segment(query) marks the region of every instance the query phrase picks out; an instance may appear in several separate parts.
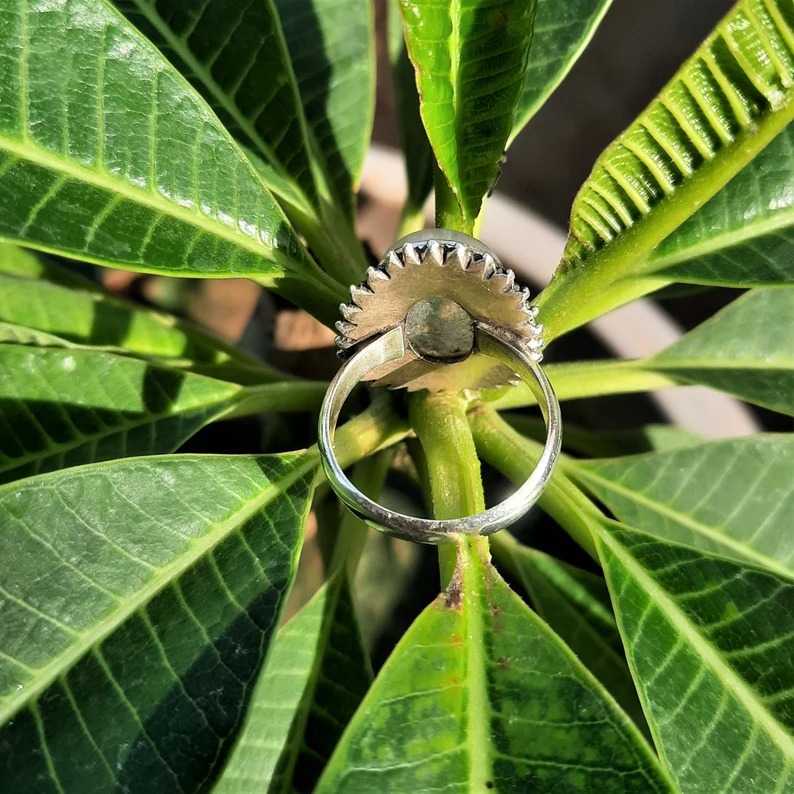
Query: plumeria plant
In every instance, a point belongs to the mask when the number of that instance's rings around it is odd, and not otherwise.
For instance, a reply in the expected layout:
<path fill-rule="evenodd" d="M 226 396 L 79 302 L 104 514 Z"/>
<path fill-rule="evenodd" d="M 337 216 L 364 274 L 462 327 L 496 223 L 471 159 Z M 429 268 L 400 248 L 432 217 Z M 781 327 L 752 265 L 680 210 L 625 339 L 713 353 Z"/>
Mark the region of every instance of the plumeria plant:
<path fill-rule="evenodd" d="M 332 499 L 308 431 L 328 385 L 308 371 L 297 378 L 185 321 L 105 291 L 70 261 L 164 276 L 250 279 L 329 325 L 377 257 L 356 235 L 356 192 L 374 115 L 374 10 L 371 0 L 1 0 L 0 9 L 0 491 L 0 789 L 11 794 L 119 792 L 684 792 L 794 793 L 794 436 L 783 433 L 716 441 L 654 425 L 612 438 L 566 424 L 563 456 L 539 507 L 592 558 L 578 567 L 524 543 L 508 530 L 439 546 L 440 589 L 374 671 L 361 623 L 361 548 L 376 535 Z M 545 368 L 564 407 L 567 400 L 702 384 L 782 414 L 794 415 L 794 11 L 791 0 L 740 0 L 635 122 L 602 153 L 573 204 L 568 242 L 556 275 L 535 300 L 548 342 L 629 301 L 675 284 L 737 288 L 736 299 L 659 355 L 644 360 L 553 362 Z M 395 0 L 389 7 L 389 47 L 409 188 L 401 232 L 422 229 L 425 200 L 434 192 L 437 226 L 476 236 L 506 151 L 572 66 L 608 10 L 609 0 Z M 529 389 L 508 387 L 480 392 L 416 394 L 362 388 L 337 432 L 336 453 L 363 492 L 425 493 L 428 516 L 458 517 L 485 507 L 479 460 L 518 483 L 533 470 L 541 448 Z M 205 426 L 245 416 L 281 430 L 265 435 L 260 454 L 199 454 L 179 449 Z M 309 520 L 322 554 L 324 577 L 309 600 L 284 622 Z M 379 619 L 393 623 L 400 598 Z"/>

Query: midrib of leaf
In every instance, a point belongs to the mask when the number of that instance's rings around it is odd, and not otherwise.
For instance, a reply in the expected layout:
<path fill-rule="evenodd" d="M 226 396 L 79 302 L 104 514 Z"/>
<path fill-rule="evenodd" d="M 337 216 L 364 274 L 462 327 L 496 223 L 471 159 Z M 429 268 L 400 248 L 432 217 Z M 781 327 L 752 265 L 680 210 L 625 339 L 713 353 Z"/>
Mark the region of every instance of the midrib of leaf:
<path fill-rule="evenodd" d="M 124 602 L 122 607 L 104 618 L 98 625 L 82 636 L 82 640 L 38 671 L 38 678 L 19 694 L 12 695 L 0 713 L 0 725 L 11 719 L 15 713 L 33 701 L 57 679 L 77 663 L 82 656 L 98 643 L 107 637 L 133 614 L 143 607 L 181 575 L 219 544 L 242 523 L 254 515 L 273 498 L 285 491 L 313 469 L 318 463 L 317 455 L 306 452 L 304 462 L 276 483 L 269 483 L 258 496 L 233 513 L 204 536 L 192 542 L 178 560 L 162 569 L 157 579 L 151 581 L 133 596 Z M 60 471 L 40 477 L 39 482 L 59 476 Z M 158 456 L 157 461 L 169 460 L 169 456 Z M 148 460 L 144 457 L 136 460 Z"/>
<path fill-rule="evenodd" d="M 584 467 L 576 466 L 569 471 L 574 479 L 597 482 L 604 487 L 641 504 L 652 511 L 685 526 L 690 529 L 709 538 L 709 539 L 736 550 L 742 557 L 756 561 L 759 565 L 789 579 L 794 579 L 794 572 L 774 558 L 765 555 L 726 534 L 723 534 L 700 522 L 691 516 L 677 512 L 661 502 L 654 501 L 642 493 L 626 488 L 615 482 L 604 478 Z"/>
<path fill-rule="evenodd" d="M 481 789 L 474 781 L 490 780 L 492 776 L 492 759 L 487 751 L 492 742 L 491 730 L 491 708 L 489 698 L 483 637 L 485 629 L 481 601 L 485 572 L 480 569 L 479 560 L 475 564 L 462 558 L 466 552 L 462 547 L 459 552 L 459 562 L 465 566 L 467 582 L 466 597 L 470 602 L 463 607 L 466 619 L 467 635 L 464 639 L 467 657 L 467 677 L 469 681 L 469 700 L 467 712 L 467 728 L 466 733 L 470 764 L 469 791 L 478 794 Z M 476 547 L 473 543 L 468 553 L 476 557 Z M 476 599 L 471 597 L 476 593 Z"/>
<path fill-rule="evenodd" d="M 769 361 L 758 358 L 750 358 L 740 359 L 733 357 L 729 359 L 715 358 L 706 359 L 667 357 L 660 353 L 658 358 L 653 358 L 645 361 L 643 366 L 664 370 L 695 369 L 711 370 L 718 369 L 741 370 L 748 369 L 773 371 L 783 369 L 794 369 L 794 359 L 782 358 Z"/>
<path fill-rule="evenodd" d="M 602 529 L 598 534 L 599 542 L 607 545 L 663 612 L 667 618 L 700 655 L 704 661 L 709 662 L 717 673 L 722 684 L 734 694 L 738 696 L 756 722 L 766 730 L 770 737 L 785 755 L 794 761 L 794 739 L 787 731 L 766 709 L 756 692 L 725 662 L 716 648 L 694 629 L 690 621 L 682 615 L 679 607 L 670 597 L 621 545 L 612 538 L 608 530 Z M 654 727 L 651 723 L 651 729 L 659 746 Z"/>
<path fill-rule="evenodd" d="M 288 270 L 294 270 L 295 260 L 281 253 L 278 248 L 265 249 L 249 236 L 235 234 L 231 227 L 218 223 L 214 223 L 197 209 L 192 211 L 176 203 L 172 203 L 152 190 L 135 190 L 128 182 L 111 178 L 105 172 L 83 166 L 73 161 L 60 159 L 50 152 L 34 144 L 26 137 L 22 142 L 0 135 L 0 148 L 9 152 L 19 161 L 32 162 L 48 170 L 61 173 L 77 181 L 89 184 L 150 208 L 164 215 L 174 217 L 197 229 L 226 240 L 255 254 L 264 259 L 271 257 Z M 235 273 L 218 271 L 211 274 L 213 278 L 235 277 Z M 146 269 L 140 266 L 142 273 Z M 260 178 L 255 176 L 259 184 Z"/>
<path fill-rule="evenodd" d="M 652 272 L 662 267 L 668 267 L 682 262 L 716 253 L 722 250 L 743 244 L 762 236 L 770 235 L 794 226 L 794 205 L 790 205 L 785 211 L 779 211 L 768 217 L 753 221 L 743 223 L 739 228 L 711 236 L 691 246 L 683 246 L 681 250 L 657 257 L 651 257 L 646 263 L 643 269 Z"/>
<path fill-rule="evenodd" d="M 227 94 L 223 91 L 207 69 L 194 55 L 183 38 L 176 36 L 151 4 L 143 0 L 134 0 L 136 5 L 148 20 L 209 90 L 217 101 L 259 149 L 273 168 L 289 183 L 305 203 L 300 209 L 306 212 L 311 212 L 311 205 L 302 189 L 285 169 L 266 142 Z M 299 123 L 305 139 L 307 132 L 300 99 L 295 88 L 296 82 L 290 59 L 285 57 L 285 63 L 290 73 L 290 83 L 299 117 Z M 277 33 L 284 54 L 286 54 L 286 47 L 280 25 L 276 25 Z M 256 0 L 269 4 L 271 13 L 276 16 L 271 0 Z M 264 185 L 261 175 L 257 173 L 257 180 Z M 293 197 L 283 197 L 291 202 Z"/>

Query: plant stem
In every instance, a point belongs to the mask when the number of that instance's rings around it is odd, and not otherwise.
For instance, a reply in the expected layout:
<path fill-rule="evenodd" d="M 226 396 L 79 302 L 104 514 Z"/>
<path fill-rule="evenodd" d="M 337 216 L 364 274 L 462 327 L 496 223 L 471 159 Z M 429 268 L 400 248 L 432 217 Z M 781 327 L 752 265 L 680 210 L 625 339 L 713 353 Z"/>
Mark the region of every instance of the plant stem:
<path fill-rule="evenodd" d="M 459 395 L 448 393 L 428 394 L 424 393 L 413 397 L 410 406 L 411 423 L 417 434 L 426 460 L 432 498 L 432 513 L 438 519 L 450 519 L 481 512 L 485 509 L 485 504 L 478 457 L 466 414 L 467 402 Z M 472 552 L 476 546 L 485 558 L 489 556 L 487 538 L 478 536 L 459 539 L 453 543 L 442 544 L 439 548 L 439 560 L 442 586 L 446 587 L 452 578 L 458 559 L 459 546 L 464 543 L 472 547 Z"/>
<path fill-rule="evenodd" d="M 339 319 L 339 304 L 348 301 L 348 293 L 344 286 L 314 264 L 311 272 L 298 275 L 288 275 L 276 278 L 262 276 L 253 280 L 262 286 L 279 294 L 330 327 Z"/>
<path fill-rule="evenodd" d="M 372 402 L 368 409 L 337 429 L 334 441 L 334 446 L 337 459 L 342 467 L 345 468 L 373 453 L 387 448 L 401 440 L 408 434 L 409 430 L 406 422 L 395 415 L 387 395 Z M 310 457 L 314 457 L 319 463 L 320 455 L 318 447 L 315 443 L 306 453 Z"/>
<path fill-rule="evenodd" d="M 434 184 L 436 224 L 437 228 L 445 228 L 463 232 L 467 234 L 473 234 L 473 222 L 464 217 L 459 204 L 444 174 L 436 164 L 434 168 Z"/>
<path fill-rule="evenodd" d="M 225 419 L 242 417 L 265 412 L 291 412 L 314 411 L 319 408 L 328 386 L 326 382 L 300 381 L 290 381 L 282 383 L 273 383 L 243 387 L 240 392 L 237 403 L 230 412 L 224 415 Z"/>
<path fill-rule="evenodd" d="M 480 405 L 470 413 L 469 418 L 476 446 L 483 458 L 517 484 L 524 482 L 533 471 L 543 449 L 542 444 L 523 437 L 514 430 L 492 409 Z M 539 500 L 540 506 L 565 529 L 578 544 L 598 562 L 598 556 L 592 532 L 596 522 L 603 517 L 600 511 L 576 486 L 567 476 L 565 470 L 565 461 L 561 458 L 551 481 Z"/>
<path fill-rule="evenodd" d="M 648 391 L 673 387 L 680 384 L 672 377 L 652 370 L 653 363 L 647 359 L 625 361 L 612 360 L 548 365 L 545 370 L 560 400 L 569 400 L 591 397 Z M 537 400 L 526 385 L 517 386 L 486 392 L 485 399 L 491 407 L 500 410 L 535 405 Z"/>

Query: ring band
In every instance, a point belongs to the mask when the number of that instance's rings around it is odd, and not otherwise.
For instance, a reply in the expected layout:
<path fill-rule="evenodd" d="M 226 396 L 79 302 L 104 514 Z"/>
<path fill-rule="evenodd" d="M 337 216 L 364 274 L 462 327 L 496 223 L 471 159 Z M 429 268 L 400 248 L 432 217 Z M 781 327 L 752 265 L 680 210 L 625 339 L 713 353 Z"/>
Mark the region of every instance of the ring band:
<path fill-rule="evenodd" d="M 403 326 L 395 327 L 361 349 L 342 366 L 330 384 L 320 410 L 318 440 L 323 467 L 329 483 L 344 504 L 369 525 L 400 538 L 416 542 L 437 544 L 452 540 L 461 535 L 489 535 L 514 523 L 534 505 L 550 480 L 560 452 L 562 435 L 559 403 L 548 379 L 539 365 L 511 335 L 478 321 L 475 325 L 476 352 L 498 360 L 519 375 L 536 397 L 545 421 L 547 433 L 543 452 L 533 473 L 512 495 L 497 505 L 478 514 L 454 519 L 442 520 L 414 517 L 390 510 L 369 498 L 356 488 L 343 471 L 334 453 L 333 442 L 335 429 L 343 404 L 356 386 L 374 369 L 404 356 L 407 348 Z"/>

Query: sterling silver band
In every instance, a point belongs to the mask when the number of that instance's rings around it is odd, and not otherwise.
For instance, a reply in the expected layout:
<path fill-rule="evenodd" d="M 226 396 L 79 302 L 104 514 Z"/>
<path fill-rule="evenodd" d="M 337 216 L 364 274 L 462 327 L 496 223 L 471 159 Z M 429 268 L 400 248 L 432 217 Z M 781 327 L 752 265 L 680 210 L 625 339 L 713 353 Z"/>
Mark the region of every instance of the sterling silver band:
<path fill-rule="evenodd" d="M 343 404 L 354 388 L 371 370 L 404 357 L 407 349 L 403 326 L 396 327 L 365 346 L 345 363 L 330 384 L 320 411 L 318 439 L 322 462 L 328 481 L 341 500 L 359 517 L 375 528 L 406 540 L 434 544 L 455 540 L 456 536 L 478 534 L 487 535 L 513 524 L 535 504 L 551 478 L 560 451 L 562 434 L 559 403 L 548 379 L 539 365 L 512 335 L 478 321 L 475 325 L 475 342 L 477 352 L 500 361 L 517 374 L 529 387 L 537 399 L 546 423 L 547 435 L 543 452 L 533 473 L 512 495 L 499 504 L 481 513 L 456 519 L 440 520 L 413 517 L 386 508 L 369 498 L 356 488 L 343 471 L 334 453 L 333 442 L 335 429 Z"/>

